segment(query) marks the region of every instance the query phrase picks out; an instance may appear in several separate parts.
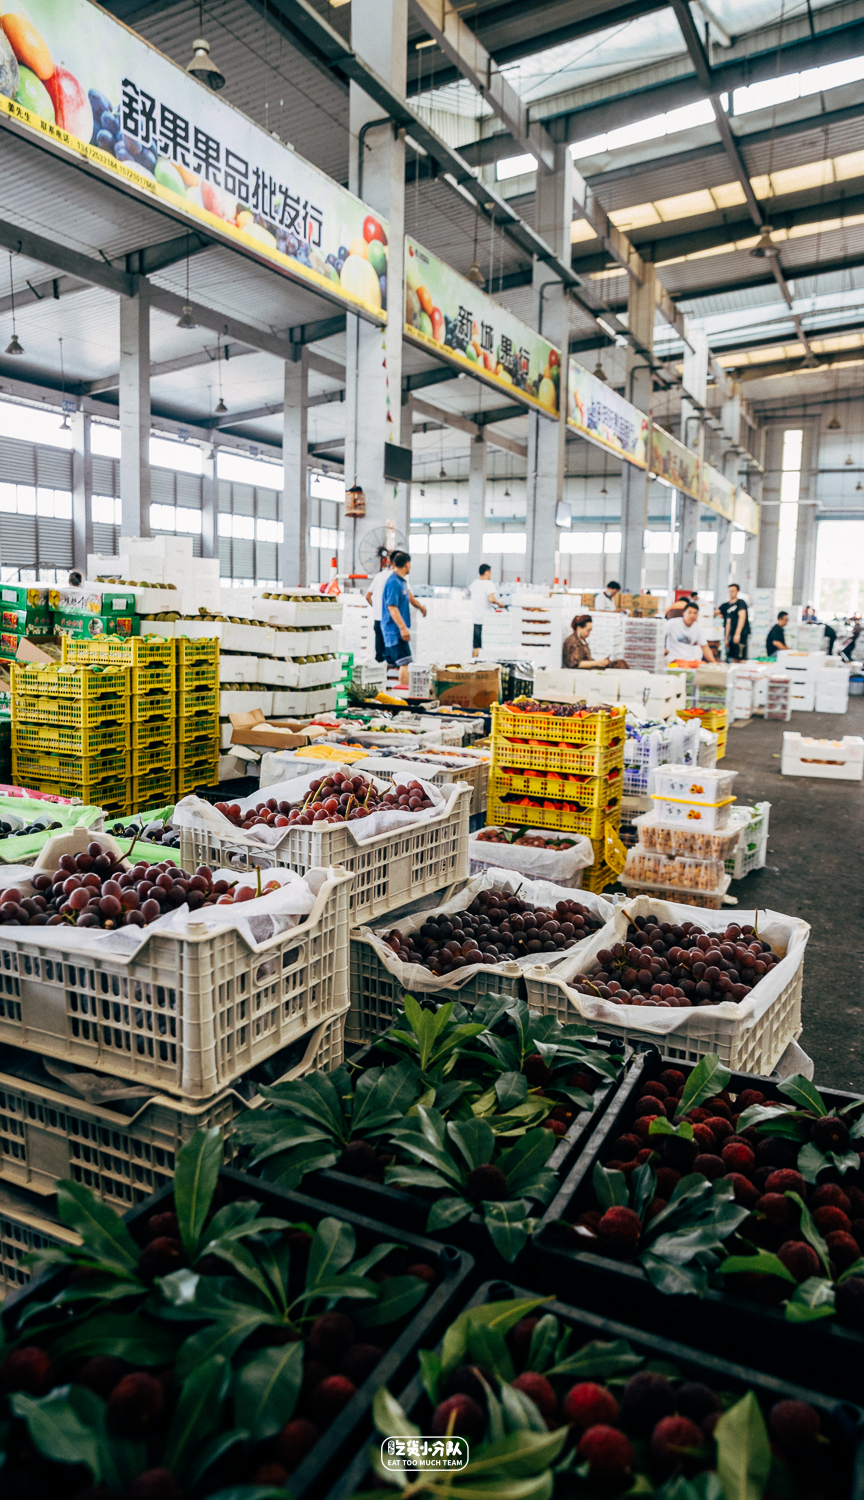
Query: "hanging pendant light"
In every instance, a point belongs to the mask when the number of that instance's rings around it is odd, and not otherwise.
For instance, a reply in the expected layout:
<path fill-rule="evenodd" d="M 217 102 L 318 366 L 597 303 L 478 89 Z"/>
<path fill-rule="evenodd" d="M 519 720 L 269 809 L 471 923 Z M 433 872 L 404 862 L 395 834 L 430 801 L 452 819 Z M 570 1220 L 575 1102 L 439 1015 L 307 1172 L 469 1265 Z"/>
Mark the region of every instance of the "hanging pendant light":
<path fill-rule="evenodd" d="M 749 255 L 754 258 L 777 258 L 780 253 L 778 246 L 771 240 L 772 229 L 771 225 L 763 225 L 759 242 L 756 246 L 749 251 Z"/>
<path fill-rule="evenodd" d="M 222 415 L 227 414 L 228 409 L 224 402 L 222 390 L 221 357 L 221 333 L 217 335 L 217 360 L 219 383 L 219 398 L 218 403 L 215 409 L 217 415 Z"/>
<path fill-rule="evenodd" d="M 176 326 L 185 330 L 192 330 L 197 326 L 194 319 L 192 306 L 190 301 L 189 278 L 189 236 L 187 231 L 186 264 L 186 292 L 184 304 Z"/>
<path fill-rule="evenodd" d="M 847 455 L 845 462 L 845 466 L 852 466 L 854 462 L 851 453 Z"/>
<path fill-rule="evenodd" d="M 832 431 L 840 430 L 841 425 L 835 413 L 831 418 L 827 425 L 827 430 Z"/>
<path fill-rule="evenodd" d="M 593 373 L 594 378 L 608 384 L 608 379 L 602 365 L 599 356 Z"/>
<path fill-rule="evenodd" d="M 25 352 L 17 337 L 14 302 L 14 281 L 12 267 L 12 256 L 11 252 L 9 257 L 10 265 L 10 298 L 13 330 L 11 340 L 5 351 L 6 355 L 17 356 L 22 356 Z"/>
<path fill-rule="evenodd" d="M 199 35 L 193 42 L 193 56 L 186 69 L 187 73 L 206 85 L 214 92 L 222 89 L 226 81 L 224 76 L 210 57 L 210 46 L 203 36 L 203 0 L 199 4 Z"/>

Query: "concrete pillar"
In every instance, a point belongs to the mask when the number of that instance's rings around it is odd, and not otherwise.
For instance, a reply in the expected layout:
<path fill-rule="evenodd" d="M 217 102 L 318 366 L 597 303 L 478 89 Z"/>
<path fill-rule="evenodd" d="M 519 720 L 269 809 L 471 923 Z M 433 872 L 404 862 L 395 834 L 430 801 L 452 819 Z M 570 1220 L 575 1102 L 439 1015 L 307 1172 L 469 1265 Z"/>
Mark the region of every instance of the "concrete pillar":
<path fill-rule="evenodd" d="M 715 578 L 715 607 L 725 601 L 730 580 L 732 523 L 722 517 L 718 519 L 717 532 L 717 544 Z"/>
<path fill-rule="evenodd" d="M 137 291 L 134 297 L 119 299 L 120 345 L 119 412 L 121 441 L 120 471 L 122 536 L 150 536 L 150 509 L 151 487 L 149 448 L 151 418 L 150 403 L 150 314 L 149 285 L 144 278 L 139 278 Z"/>
<path fill-rule="evenodd" d="M 72 465 L 73 566 L 86 578 L 87 555 L 93 551 L 91 417 L 82 411 L 77 411 L 72 418 L 73 436 Z"/>
<path fill-rule="evenodd" d="M 740 445 L 741 413 L 741 403 L 740 386 L 735 382 L 727 381 L 728 392 L 721 409 L 721 420 L 726 438 L 730 444 Z M 726 477 L 737 483 L 739 456 L 735 450 L 727 447 L 723 457 L 723 472 Z"/>
<path fill-rule="evenodd" d="M 412 485 L 408 483 L 394 486 L 395 518 L 397 531 L 408 540 L 410 533 L 410 518 Z M 399 441 L 402 446 L 413 449 L 413 400 L 409 394 L 401 406 L 401 427 Z"/>
<path fill-rule="evenodd" d="M 759 542 L 756 587 L 772 589 L 776 588 L 777 549 L 779 522 L 779 504 L 762 506 Z"/>
<path fill-rule="evenodd" d="M 621 513 L 622 543 L 620 578 L 624 592 L 640 592 L 642 584 L 644 534 L 648 518 L 648 474 L 625 462 L 622 466 L 621 485 Z M 644 264 L 644 279 L 641 287 L 630 281 L 628 285 L 628 325 L 644 347 L 653 351 L 653 334 L 656 303 L 655 272 L 652 263 Z M 639 409 L 650 416 L 652 405 L 653 379 L 650 367 L 641 353 L 628 347 L 626 358 L 625 397 Z"/>
<path fill-rule="evenodd" d="M 525 571 L 528 581 L 553 583 L 556 540 L 555 512 L 564 490 L 566 423 L 566 385 L 571 304 L 563 285 L 544 264 L 534 259 L 534 327 L 561 351 L 558 423 L 533 411 L 529 416 L 526 500 L 527 543 Z M 556 146 L 554 171 L 538 171 L 535 205 L 535 229 L 565 264 L 571 259 L 570 227 L 573 215 L 573 160 L 568 147 Z"/>
<path fill-rule="evenodd" d="M 387 324 L 384 329 L 348 313 L 346 336 L 346 429 L 345 470 L 346 486 L 359 483 L 366 495 L 366 517 L 352 526 L 351 572 L 359 560 L 352 554 L 365 532 L 395 521 L 392 485 L 383 482 L 384 442 L 401 442 L 402 331 L 404 320 L 404 193 L 405 151 L 403 130 L 394 133 L 392 122 L 382 119 L 382 109 L 352 80 L 349 95 L 349 186 L 364 202 L 388 221 Z M 351 11 L 351 47 L 403 98 L 406 92 L 407 66 L 407 0 L 353 0 Z M 396 510 L 404 515 L 406 499 L 397 496 Z"/>
<path fill-rule="evenodd" d="M 676 581 L 679 588 L 691 588 L 695 585 L 696 539 L 699 528 L 700 503 L 688 496 L 680 494 L 681 518 L 681 534 Z M 690 328 L 688 335 L 693 348 L 685 345 L 683 376 L 684 388 L 703 405 L 706 399 L 709 353 L 707 337 L 703 331 L 695 331 Z M 681 403 L 681 442 L 699 454 L 700 462 L 705 460 L 704 431 L 698 406 L 684 397 Z"/>
<path fill-rule="evenodd" d="M 467 576 L 469 585 L 477 575 L 480 564 L 485 560 L 482 551 L 485 516 L 485 489 L 487 473 L 487 445 L 482 432 L 471 441 L 469 453 L 468 505 L 469 511 L 469 547 L 467 561 Z"/>
<path fill-rule="evenodd" d="M 201 551 L 202 557 L 211 559 L 219 556 L 218 543 L 218 494 L 216 472 L 216 446 L 213 442 L 209 448 L 202 449 L 202 518 Z"/>
<path fill-rule="evenodd" d="M 804 606 L 814 601 L 816 544 L 817 538 L 817 518 L 818 508 L 815 503 L 799 503 L 796 542 L 795 565 L 792 602 L 795 606 L 800 605 Z"/>
<path fill-rule="evenodd" d="M 680 514 L 680 539 L 675 571 L 676 587 L 684 589 L 692 589 L 695 584 L 696 553 L 700 508 L 699 502 L 678 491 L 678 499 Z"/>
<path fill-rule="evenodd" d="M 279 519 L 283 524 L 283 543 L 279 546 L 277 560 L 279 579 L 286 585 L 305 585 L 308 581 L 308 356 L 304 347 L 299 360 L 285 363 L 285 394 L 283 424 L 283 487 L 279 507 Z"/>

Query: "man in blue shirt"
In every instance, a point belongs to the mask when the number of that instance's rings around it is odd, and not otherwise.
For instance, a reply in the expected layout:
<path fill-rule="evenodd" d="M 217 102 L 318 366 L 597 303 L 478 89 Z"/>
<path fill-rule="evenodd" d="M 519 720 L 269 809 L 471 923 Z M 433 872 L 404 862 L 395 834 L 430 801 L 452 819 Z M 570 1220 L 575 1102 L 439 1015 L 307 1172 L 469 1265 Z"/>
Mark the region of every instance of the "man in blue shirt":
<path fill-rule="evenodd" d="M 396 551 L 391 556 L 391 571 L 382 595 L 382 619 L 381 624 L 387 662 L 400 670 L 399 683 L 403 686 L 408 686 L 408 667 L 411 661 L 410 636 L 410 606 L 414 605 L 425 616 L 425 607 L 411 594 L 407 581 L 411 565 L 410 555 L 403 551 Z"/>

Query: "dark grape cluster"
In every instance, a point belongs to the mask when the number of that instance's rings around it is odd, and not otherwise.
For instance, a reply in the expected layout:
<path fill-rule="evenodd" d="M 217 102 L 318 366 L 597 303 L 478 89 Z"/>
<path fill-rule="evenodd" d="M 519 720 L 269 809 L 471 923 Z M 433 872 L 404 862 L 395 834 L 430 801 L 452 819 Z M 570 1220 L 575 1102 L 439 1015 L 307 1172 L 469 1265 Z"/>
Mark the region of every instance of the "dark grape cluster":
<path fill-rule="evenodd" d="M 560 900 L 553 909 L 532 906 L 516 895 L 506 896 L 484 891 L 463 912 L 429 917 L 415 934 L 403 934 L 397 929 L 392 930 L 384 939 L 404 962 L 420 963 L 436 975 L 444 975 L 475 964 L 493 965 L 534 954 L 553 953 L 573 946 L 603 925 L 602 919 L 594 912 L 574 900 Z"/>
<path fill-rule="evenodd" d="M 307 795 L 297 803 L 270 798 L 243 812 L 238 804 L 216 803 L 215 808 L 237 826 L 245 830 L 258 826 L 285 828 L 292 826 L 329 825 L 360 820 L 378 811 L 403 811 L 420 812 L 433 806 L 421 783 L 415 780 L 405 785 L 392 784 L 391 790 L 381 793 L 370 779 L 359 774 L 353 777 L 338 771 L 310 783 Z"/>
<path fill-rule="evenodd" d="M 137 822 L 126 825 L 119 823 L 111 825 L 110 831 L 116 837 L 128 837 L 133 838 L 137 836 L 149 843 L 157 843 L 170 848 L 178 848 L 180 844 L 180 832 L 164 825 L 160 822 L 152 822 L 141 827 Z"/>
<path fill-rule="evenodd" d="M 741 1002 L 780 959 L 759 936 L 752 924 L 730 924 L 723 933 L 707 933 L 692 921 L 674 924 L 651 915 L 637 917 L 628 927 L 626 940 L 597 953 L 598 970 L 573 978 L 570 987 L 587 996 L 598 997 L 619 1004 L 683 1008 L 718 1004 L 724 1001 Z"/>
<path fill-rule="evenodd" d="M 152 175 L 155 171 L 157 152 L 154 146 L 144 146 L 133 137 L 122 130 L 119 107 L 114 108 L 105 94 L 95 89 L 90 89 L 88 95 L 93 113 L 94 126 L 91 143 L 110 153 L 120 162 L 135 161 L 139 166 Z"/>
<path fill-rule="evenodd" d="M 0 819 L 0 839 L 20 837 L 55 830 L 63 827 L 59 821 L 49 822 L 37 820 L 26 826 L 18 828 L 4 820 Z"/>

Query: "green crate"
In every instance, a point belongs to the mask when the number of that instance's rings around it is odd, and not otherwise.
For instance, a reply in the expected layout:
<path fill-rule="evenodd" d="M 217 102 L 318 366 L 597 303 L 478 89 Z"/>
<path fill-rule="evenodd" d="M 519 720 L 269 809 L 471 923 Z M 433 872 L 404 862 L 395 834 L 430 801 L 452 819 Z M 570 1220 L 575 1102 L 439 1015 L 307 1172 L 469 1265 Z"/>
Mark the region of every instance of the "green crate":
<path fill-rule="evenodd" d="M 96 756 L 108 751 L 126 750 L 128 742 L 128 726 L 122 724 L 96 728 L 59 725 L 49 725 L 16 721 L 12 731 L 12 747 L 15 751 L 56 753 L 86 757 Z"/>

